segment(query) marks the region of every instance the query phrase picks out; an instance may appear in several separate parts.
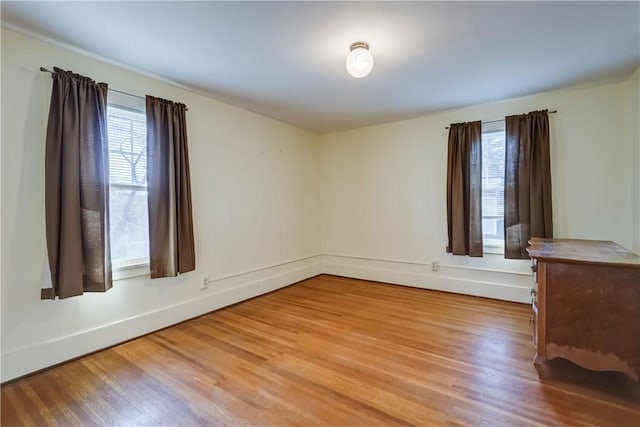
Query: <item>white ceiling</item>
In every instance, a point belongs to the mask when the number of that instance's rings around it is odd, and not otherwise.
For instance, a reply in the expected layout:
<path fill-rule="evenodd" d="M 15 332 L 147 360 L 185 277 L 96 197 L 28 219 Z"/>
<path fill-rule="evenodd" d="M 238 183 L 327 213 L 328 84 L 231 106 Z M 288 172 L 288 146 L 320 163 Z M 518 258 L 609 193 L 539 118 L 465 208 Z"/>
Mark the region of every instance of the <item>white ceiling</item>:
<path fill-rule="evenodd" d="M 3 25 L 32 32 L 86 50 L 113 62 L 168 79 L 223 101 L 319 133 L 329 132 L 407 118 L 437 111 L 597 81 L 610 81 L 627 77 L 640 63 L 640 2 L 225 2 L 0 2 Z M 371 74 L 363 79 L 353 79 L 345 71 L 345 60 L 351 43 L 360 39 L 369 43 L 376 63 Z M 65 64 L 43 64 L 65 68 Z"/>

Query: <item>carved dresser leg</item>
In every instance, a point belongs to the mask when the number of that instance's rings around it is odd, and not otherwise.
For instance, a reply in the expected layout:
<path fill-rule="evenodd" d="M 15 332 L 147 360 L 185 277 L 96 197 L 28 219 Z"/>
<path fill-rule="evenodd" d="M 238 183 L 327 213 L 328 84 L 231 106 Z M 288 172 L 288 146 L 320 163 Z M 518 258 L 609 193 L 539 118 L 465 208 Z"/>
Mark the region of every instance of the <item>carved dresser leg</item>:
<path fill-rule="evenodd" d="M 536 355 L 533 361 L 534 366 L 538 374 L 539 379 L 543 380 L 548 379 L 551 375 L 550 369 L 546 362 L 546 358 L 542 356 Z"/>

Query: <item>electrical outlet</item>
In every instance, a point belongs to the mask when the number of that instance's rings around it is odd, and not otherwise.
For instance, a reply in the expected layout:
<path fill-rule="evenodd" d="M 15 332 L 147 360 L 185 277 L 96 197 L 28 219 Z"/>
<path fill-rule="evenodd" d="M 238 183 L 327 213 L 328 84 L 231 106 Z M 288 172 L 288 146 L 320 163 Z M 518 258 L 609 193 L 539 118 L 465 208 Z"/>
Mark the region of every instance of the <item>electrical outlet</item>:
<path fill-rule="evenodd" d="M 439 263 L 438 259 L 433 259 L 431 263 L 432 269 L 432 271 L 438 271 L 439 269 Z"/>
<path fill-rule="evenodd" d="M 203 290 L 208 288 L 209 286 L 209 280 L 207 275 L 203 275 L 205 276 L 202 276 L 201 286 L 200 289 Z"/>

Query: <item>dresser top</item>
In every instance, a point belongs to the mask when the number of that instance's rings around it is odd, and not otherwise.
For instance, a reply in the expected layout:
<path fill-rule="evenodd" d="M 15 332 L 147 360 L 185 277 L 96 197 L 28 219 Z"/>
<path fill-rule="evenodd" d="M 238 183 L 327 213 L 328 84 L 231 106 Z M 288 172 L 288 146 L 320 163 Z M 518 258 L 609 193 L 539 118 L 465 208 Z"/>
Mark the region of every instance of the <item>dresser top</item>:
<path fill-rule="evenodd" d="M 621 266 L 635 268 L 640 268 L 640 257 L 612 241 L 604 241 L 569 239 L 532 238 L 529 242 L 530 246 L 526 250 L 532 258 L 548 261 L 597 264 L 606 264 L 616 266 Z"/>

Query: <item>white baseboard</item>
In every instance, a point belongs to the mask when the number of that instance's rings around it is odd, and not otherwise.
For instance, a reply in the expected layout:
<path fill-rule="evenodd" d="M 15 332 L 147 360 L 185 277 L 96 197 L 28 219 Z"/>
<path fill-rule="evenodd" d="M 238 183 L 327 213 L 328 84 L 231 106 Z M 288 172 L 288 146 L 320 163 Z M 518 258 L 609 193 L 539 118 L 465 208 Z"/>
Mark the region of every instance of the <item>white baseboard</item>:
<path fill-rule="evenodd" d="M 518 272 L 497 271 L 485 270 L 478 268 L 471 269 L 463 267 L 449 266 L 441 266 L 438 271 L 432 271 L 430 266 L 422 264 L 358 257 L 323 254 L 322 259 L 322 273 L 361 279 L 469 295 L 523 303 L 530 303 L 531 278 L 525 274 Z"/>
<path fill-rule="evenodd" d="M 441 267 L 439 271 L 432 272 L 430 266 L 407 262 L 325 254 L 265 267 L 217 279 L 215 288 L 222 289 L 203 296 L 70 335 L 38 343 L 2 354 L 1 382 L 5 382 L 45 368 L 131 339 L 180 322 L 278 289 L 322 273 L 463 294 L 517 302 L 529 302 L 530 278 L 521 273 L 448 266 Z"/>
<path fill-rule="evenodd" d="M 182 302 L 81 332 L 32 345 L 2 354 L 2 383 L 51 366 L 134 338 L 201 315 L 281 288 L 322 273 L 321 268 L 320 255 L 269 267 L 265 267 L 218 280 L 215 287 L 219 287 L 221 291 L 209 293 L 204 296 Z"/>

